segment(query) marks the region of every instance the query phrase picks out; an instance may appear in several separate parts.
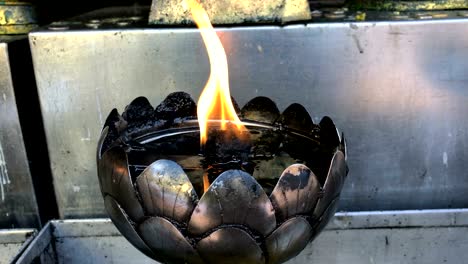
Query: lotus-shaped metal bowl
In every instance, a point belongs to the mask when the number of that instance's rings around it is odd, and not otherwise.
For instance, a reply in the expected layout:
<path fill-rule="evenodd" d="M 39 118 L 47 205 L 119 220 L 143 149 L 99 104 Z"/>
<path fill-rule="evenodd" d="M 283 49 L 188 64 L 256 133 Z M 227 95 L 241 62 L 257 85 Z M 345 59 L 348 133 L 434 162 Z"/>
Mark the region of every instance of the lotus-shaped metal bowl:
<path fill-rule="evenodd" d="M 178 135 L 173 128 L 177 115 L 189 116 L 184 110 L 193 109 L 192 102 L 181 108 L 168 107 L 166 98 L 165 109 L 175 112 L 168 117 L 151 107 L 146 99 L 136 99 L 121 117 L 114 109 L 108 118 L 99 142 L 97 159 L 99 180 L 106 208 L 113 222 L 122 234 L 136 247 L 148 256 L 163 263 L 282 263 L 299 254 L 319 233 L 335 213 L 340 193 L 347 174 L 345 139 L 338 134 L 330 118 L 324 118 L 321 123 L 323 130 L 327 130 L 328 135 L 320 134 L 328 146 L 320 148 L 327 160 L 323 161 L 327 169 L 318 176 L 305 164 L 298 163 L 287 166 L 281 174 L 276 176 L 276 185 L 268 193 L 252 175 L 240 169 L 230 169 L 223 172 L 214 179 L 208 190 L 199 197 L 184 168 L 174 161 L 160 156 L 139 171 L 130 165 L 139 161 L 129 161 L 129 152 L 141 150 L 148 138 L 143 135 L 165 131 L 173 137 Z M 293 118 L 298 115 L 288 115 L 286 111 L 275 119 L 286 116 Z M 182 133 L 195 133 L 184 128 Z M 160 120 L 170 120 L 170 124 Z M 267 130 L 272 130 L 267 126 L 262 127 Z M 146 155 L 144 151 L 139 158 Z M 175 100 L 179 105 L 181 100 Z"/>

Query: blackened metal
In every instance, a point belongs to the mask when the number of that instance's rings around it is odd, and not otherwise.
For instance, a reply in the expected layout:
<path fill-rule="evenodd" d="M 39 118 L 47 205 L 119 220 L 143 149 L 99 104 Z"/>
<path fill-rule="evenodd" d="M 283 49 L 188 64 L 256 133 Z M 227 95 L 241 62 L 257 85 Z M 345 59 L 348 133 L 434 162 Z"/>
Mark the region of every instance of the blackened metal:
<path fill-rule="evenodd" d="M 279 122 L 280 123 L 289 128 L 294 129 L 308 133 L 312 131 L 314 127 L 314 124 L 309 114 L 305 108 L 301 104 L 294 103 L 287 107 L 283 112 L 280 117 Z"/>
<path fill-rule="evenodd" d="M 158 119 L 167 120 L 172 120 L 179 117 L 190 117 L 196 116 L 196 105 L 192 98 L 187 93 L 181 92 L 176 92 L 167 96 L 165 100 L 161 104 L 157 106 L 155 110 L 155 114 Z"/>
<path fill-rule="evenodd" d="M 183 93 L 172 93 L 154 111 L 147 99 L 141 97 L 134 100 L 121 116 L 114 109 L 110 114 L 103 129 L 98 150 L 98 174 L 106 208 L 114 223 L 132 244 L 154 259 L 166 263 L 281 263 L 299 254 L 309 241 L 319 233 L 336 211 L 336 206 L 347 172 L 345 157 L 346 149 L 344 138 L 340 136 L 332 120 L 326 116 L 318 125 L 313 124 L 311 117 L 301 105 L 293 104 L 281 114 L 274 102 L 265 97 L 253 98 L 240 112 L 247 130 L 236 134 L 231 130 L 220 130 L 221 121 L 211 120 L 207 143 L 200 148 L 198 123 L 196 119 L 196 105 L 188 95 Z M 203 179 L 208 175 L 210 186 L 205 192 Z"/>
<path fill-rule="evenodd" d="M 205 158 L 202 162 L 203 167 L 207 170 L 211 182 L 220 174 L 225 171 L 231 169 L 241 169 L 249 173 L 253 173 L 254 165 L 249 160 L 249 155 L 253 146 L 249 136 L 245 133 L 234 133 L 233 130 L 227 130 L 211 129 L 209 132 L 207 142 L 202 148 L 202 154 Z"/>
<path fill-rule="evenodd" d="M 143 97 L 138 97 L 129 104 L 126 108 L 122 115 L 123 118 L 131 123 L 133 122 L 142 121 L 145 119 L 150 119 L 153 115 L 154 109 L 151 105 L 147 98 Z"/>

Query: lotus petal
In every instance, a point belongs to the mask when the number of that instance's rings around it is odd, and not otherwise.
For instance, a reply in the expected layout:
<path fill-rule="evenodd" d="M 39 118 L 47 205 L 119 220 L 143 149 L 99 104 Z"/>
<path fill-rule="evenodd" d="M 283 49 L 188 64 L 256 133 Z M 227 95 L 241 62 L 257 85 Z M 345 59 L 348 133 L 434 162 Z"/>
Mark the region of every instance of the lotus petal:
<path fill-rule="evenodd" d="M 180 223 L 188 221 L 195 205 L 197 196 L 189 179 L 181 167 L 176 162 L 168 160 L 157 160 L 151 164 L 137 177 L 136 184 L 138 190 L 145 210 L 150 216 L 163 216 L 174 220 Z"/>
<path fill-rule="evenodd" d="M 334 154 L 327 176 L 326 181 L 323 188 L 323 196 L 318 202 L 313 214 L 314 218 L 319 219 L 325 211 L 329 206 L 333 200 L 338 197 L 341 191 L 346 177 L 347 171 L 347 167 L 344 154 L 340 151 L 338 151 Z"/>
<path fill-rule="evenodd" d="M 184 92 L 175 92 L 170 94 L 157 106 L 155 110 L 155 114 L 158 120 L 160 119 L 165 120 L 172 120 L 179 117 L 185 117 L 196 116 L 196 111 L 197 107 L 190 95 Z"/>
<path fill-rule="evenodd" d="M 309 132 L 313 129 L 313 122 L 311 117 L 305 108 L 301 104 L 294 103 L 287 107 L 283 112 L 279 120 L 282 124 L 290 128 L 302 131 Z"/>
<path fill-rule="evenodd" d="M 143 222 L 138 229 L 143 239 L 152 250 L 157 257 L 155 260 L 172 263 L 202 263 L 202 262 L 198 254 L 177 228 L 170 222 L 166 219 L 159 217 L 151 217 Z"/>
<path fill-rule="evenodd" d="M 121 116 L 119 115 L 118 110 L 114 108 L 109 114 L 105 121 L 104 126 L 105 127 L 110 127 L 111 131 L 114 127 L 115 129 L 115 123 L 120 121 Z"/>
<path fill-rule="evenodd" d="M 103 151 L 103 144 L 106 139 L 107 136 L 109 131 L 109 127 L 107 125 L 106 128 L 105 126 L 101 132 L 101 133 L 100 137 L 98 141 L 97 152 L 97 160 L 98 164 L 100 159 L 101 159 Z"/>
<path fill-rule="evenodd" d="M 138 121 L 146 119 L 151 118 L 154 112 L 154 110 L 150 103 L 146 97 L 138 97 L 132 101 L 125 109 L 125 110 L 122 115 L 122 117 L 126 120 L 130 122 L 133 121 Z"/>
<path fill-rule="evenodd" d="M 265 243 L 269 256 L 268 263 L 272 264 L 275 263 L 282 263 L 298 255 L 305 247 L 308 243 L 313 232 L 312 228 L 308 222 L 308 221 L 301 217 L 295 217 L 288 220 L 275 230 L 271 235 L 267 237 Z"/>
<path fill-rule="evenodd" d="M 133 221 L 138 222 L 143 218 L 144 214 L 143 210 L 138 200 L 133 186 L 128 167 L 128 160 L 126 152 L 121 147 L 114 147 L 104 153 L 98 163 L 98 174 L 103 195 L 107 194 L 111 196 L 121 205 L 123 209 L 130 217 Z"/>
<path fill-rule="evenodd" d="M 311 240 L 315 239 L 326 226 L 334 215 L 337 209 L 338 205 L 339 197 L 337 197 L 337 198 L 333 200 L 323 214 L 317 219 L 316 220 L 314 227 L 314 232 L 313 236 Z M 313 224 L 312 222 L 311 225 Z"/>
<path fill-rule="evenodd" d="M 294 216 L 301 214 L 310 214 L 315 207 L 320 194 L 320 185 L 315 175 L 307 166 L 300 164 L 294 164 L 285 169 L 276 186 L 270 196 L 272 202 L 276 212 L 277 220 L 282 221 Z"/>
<path fill-rule="evenodd" d="M 272 123 L 276 121 L 280 115 L 280 113 L 275 103 L 270 99 L 266 97 L 260 97 L 256 97 L 251 100 L 243 107 L 241 111 L 241 115 L 243 119 L 267 123 Z"/>
<path fill-rule="evenodd" d="M 319 124 L 320 125 L 321 133 L 321 143 L 326 146 L 332 149 L 335 149 L 340 143 L 340 137 L 336 127 L 334 123 L 330 117 L 326 116 L 324 117 L 323 117 Z"/>
<path fill-rule="evenodd" d="M 253 238 L 245 231 L 241 229 L 231 227 L 227 227 L 215 231 L 205 238 L 199 241 L 197 245 L 197 249 L 203 259 L 208 263 L 219 264 L 217 263 L 230 264 L 254 264 L 265 263 L 265 258 L 261 249 Z"/>
<path fill-rule="evenodd" d="M 133 221 L 130 220 L 124 211 L 118 203 L 110 195 L 106 195 L 104 199 L 106 211 L 107 211 L 112 221 L 120 232 L 125 235 L 126 239 L 129 241 L 137 248 L 150 258 L 154 258 L 155 254 L 151 250 L 143 241 L 134 228 L 131 224 Z"/>
<path fill-rule="evenodd" d="M 344 133 L 342 133 L 340 146 L 339 149 L 340 151 L 344 153 L 345 158 L 345 162 L 347 158 L 347 149 L 346 144 L 347 146 L 346 140 L 344 136 Z"/>
<path fill-rule="evenodd" d="M 102 130 L 98 145 L 98 158 L 106 151 L 111 147 L 112 143 L 113 143 L 118 139 L 119 135 L 118 129 L 119 129 L 118 125 L 122 125 L 118 122 L 122 119 L 121 118 L 117 110 L 113 109 L 106 119 L 103 130 Z"/>
<path fill-rule="evenodd" d="M 306 109 L 302 105 L 294 103 L 289 106 L 282 114 L 277 123 L 283 124 L 291 132 L 296 131 L 300 131 L 301 134 L 308 135 L 307 137 L 314 139 L 312 140 L 303 140 L 305 139 L 294 134 L 296 133 L 285 133 L 283 139 L 283 150 L 293 158 L 298 160 L 302 160 L 307 166 L 314 164 L 309 161 L 314 161 L 318 159 L 313 155 L 319 150 L 319 143 L 320 135 L 315 131 L 319 131 L 319 127 L 314 125 L 312 120 Z"/>
<path fill-rule="evenodd" d="M 195 209 L 189 222 L 188 229 L 189 233 L 196 235 L 201 235 L 209 231 L 214 228 L 224 224 L 234 224 L 243 225 L 265 236 L 272 232 L 276 225 L 274 210 L 272 204 L 262 188 L 251 175 L 239 170 L 228 170 L 220 175 L 211 185 L 207 192 L 203 195 Z"/>

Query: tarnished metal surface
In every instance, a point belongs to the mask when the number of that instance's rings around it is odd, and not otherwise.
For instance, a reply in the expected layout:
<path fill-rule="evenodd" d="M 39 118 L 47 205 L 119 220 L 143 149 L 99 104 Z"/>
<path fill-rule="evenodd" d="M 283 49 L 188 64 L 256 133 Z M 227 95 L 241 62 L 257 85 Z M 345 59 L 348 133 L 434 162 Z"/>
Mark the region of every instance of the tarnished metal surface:
<path fill-rule="evenodd" d="M 289 219 L 279 226 L 266 240 L 265 246 L 267 251 L 270 252 L 268 263 L 281 263 L 290 259 L 290 255 L 295 256 L 301 252 L 310 240 L 314 231 L 308 222 L 303 217 L 294 217 Z"/>
<path fill-rule="evenodd" d="M 200 199 L 192 215 L 188 224 L 188 229 L 191 233 L 199 236 L 210 232 L 219 226 L 242 225 L 265 236 L 271 233 L 276 227 L 275 211 L 269 198 L 252 176 L 247 173 L 237 170 L 230 170 L 223 173 L 215 180 L 207 191 Z"/>
<path fill-rule="evenodd" d="M 301 164 L 296 164 L 288 167 L 283 173 L 271 195 L 272 202 L 277 206 L 278 212 L 275 213 L 279 216 L 281 222 L 299 214 L 303 214 L 315 209 L 319 198 L 323 197 L 321 191 L 322 189 L 316 175 L 307 167 Z M 300 179 L 300 183 L 295 187 L 290 185 L 293 178 Z M 344 174 L 347 168 L 343 168 Z"/>
<path fill-rule="evenodd" d="M 340 201 L 341 209 L 358 210 L 406 209 L 467 207 L 468 141 L 468 119 L 464 118 L 468 110 L 468 97 L 465 90 L 468 85 L 468 19 L 413 22 L 333 23 L 272 27 L 224 28 L 219 30 L 228 58 L 232 94 L 241 106 L 257 94 L 274 99 L 281 111 L 294 101 L 304 105 L 313 115 L 314 122 L 322 115 L 330 115 L 341 129 L 347 133 L 347 138 L 351 145 L 348 162 L 351 172 Z M 197 99 L 209 73 L 208 60 L 199 33 L 193 29 L 126 29 L 128 30 L 46 31 L 33 32 L 30 36 L 37 79 L 61 217 L 105 215 L 97 181 L 94 150 L 106 115 L 113 108 L 123 109 L 128 102 L 138 96 L 146 96 L 152 102 L 158 102 L 171 92 L 184 90 Z"/>
<path fill-rule="evenodd" d="M 384 263 L 412 263 L 417 264 L 422 263 L 435 264 L 444 263 L 455 264 L 464 263 L 468 256 L 466 249 L 468 242 L 468 210 L 456 210 L 449 210 L 368 212 L 359 212 L 337 213 L 323 233 L 297 257 L 286 263 L 290 264 L 317 263 L 342 263 L 361 264 Z M 57 256 L 57 263 L 134 263 L 139 264 L 155 262 L 141 253 L 122 237 L 110 220 L 99 219 L 89 220 L 78 220 L 53 221 L 40 234 L 22 256 L 18 264 L 29 264 L 34 257 Z M 55 251 L 42 251 L 52 248 L 52 241 L 56 241 L 55 246 Z"/>
<path fill-rule="evenodd" d="M 101 175 L 100 182 L 101 189 L 103 194 L 109 195 L 115 198 L 124 197 L 126 198 L 119 201 L 120 205 L 127 209 L 125 213 L 129 215 L 134 221 L 140 221 L 143 219 L 144 215 L 143 209 L 139 202 L 131 181 L 128 166 L 128 161 L 127 154 L 122 149 L 114 148 L 102 156 L 98 174 Z"/>
<path fill-rule="evenodd" d="M 167 216 L 179 222 L 188 222 L 194 208 L 194 198 L 196 194 L 191 185 L 190 181 L 180 166 L 175 165 L 175 161 L 163 160 L 158 160 L 145 169 L 137 179 L 136 186 L 139 193 L 145 209 L 148 214 L 153 215 L 162 215 L 165 211 L 170 213 Z"/>
<path fill-rule="evenodd" d="M 21 254 L 26 248 L 33 239 L 37 231 L 33 229 L 5 229 L 0 231 L 0 263 L 13 263 Z"/>
<path fill-rule="evenodd" d="M 13 54 L 9 54 L 9 46 L 18 45 L 19 40 L 8 42 L 0 43 L 0 228 L 23 227 L 39 227 L 39 214 L 32 182 L 28 160 L 24 144 L 22 131 L 20 125 L 17 106 L 15 98 L 14 84 L 12 78 L 12 73 L 9 61 Z M 24 71 L 22 78 L 31 78 L 27 75 L 27 71 Z M 17 52 L 25 52 L 20 48 L 14 50 Z"/>
<path fill-rule="evenodd" d="M 295 104 L 285 113 L 280 113 L 274 102 L 265 97 L 254 98 L 238 111 L 243 116 L 246 128 L 241 140 L 224 142 L 227 134 L 221 136 L 224 140 L 216 140 L 222 129 L 214 129 L 215 120 L 210 123 L 211 131 L 201 152 L 199 142 L 200 134 L 198 126 L 193 127 L 194 115 L 187 110 L 197 107 L 188 94 L 179 92 L 170 94 L 157 107 L 153 107 L 145 97 L 138 97 L 129 104 L 120 116 L 114 108 L 106 119 L 97 150 L 98 176 L 107 212 L 116 226 L 129 241 L 148 256 L 163 263 L 258 263 L 279 264 L 293 258 L 304 249 L 312 237 L 316 237 L 336 211 L 334 200 L 338 199 L 348 171 L 345 158 L 346 148 L 344 140 L 330 118 L 324 117 L 318 125 L 313 124 L 307 111 Z M 276 164 L 276 155 L 287 156 L 293 162 L 276 165 L 284 172 L 269 176 L 272 170 L 259 171 L 256 165 L 266 161 Z M 197 194 L 193 172 L 198 170 L 203 174 L 214 176 L 213 180 L 207 179 L 202 192 Z M 268 184 L 276 187 L 269 192 L 259 181 L 266 177 L 276 180 Z M 268 127 L 263 130 L 255 130 L 250 123 L 260 120 L 270 122 L 261 124 Z M 303 120 L 310 120 L 310 126 L 287 126 Z M 248 153 L 244 155 L 241 149 L 235 145 L 247 144 Z M 186 165 L 188 159 L 196 159 L 191 164 L 182 167 L 181 159 Z M 261 178 L 254 178 L 252 172 L 256 169 Z M 298 145 L 307 147 L 306 151 L 298 149 Z M 270 121 L 264 116 L 275 116 Z M 302 136 L 293 137 L 293 132 Z M 218 168 L 216 173 L 212 172 L 213 168 Z M 191 153 L 193 140 L 195 147 Z"/>

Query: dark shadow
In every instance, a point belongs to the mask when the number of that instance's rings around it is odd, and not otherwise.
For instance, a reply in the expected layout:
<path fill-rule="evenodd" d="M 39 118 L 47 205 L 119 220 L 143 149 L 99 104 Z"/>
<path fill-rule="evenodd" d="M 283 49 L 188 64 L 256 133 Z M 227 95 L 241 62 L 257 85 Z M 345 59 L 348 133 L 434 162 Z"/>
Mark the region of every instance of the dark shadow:
<path fill-rule="evenodd" d="M 27 38 L 23 38 L 15 41 L 8 45 L 12 79 L 15 92 L 19 117 L 29 164 L 36 197 L 42 226 L 49 220 L 58 218 L 59 216 L 49 158 L 46 140 L 36 84 L 34 74 L 29 43 Z"/>

